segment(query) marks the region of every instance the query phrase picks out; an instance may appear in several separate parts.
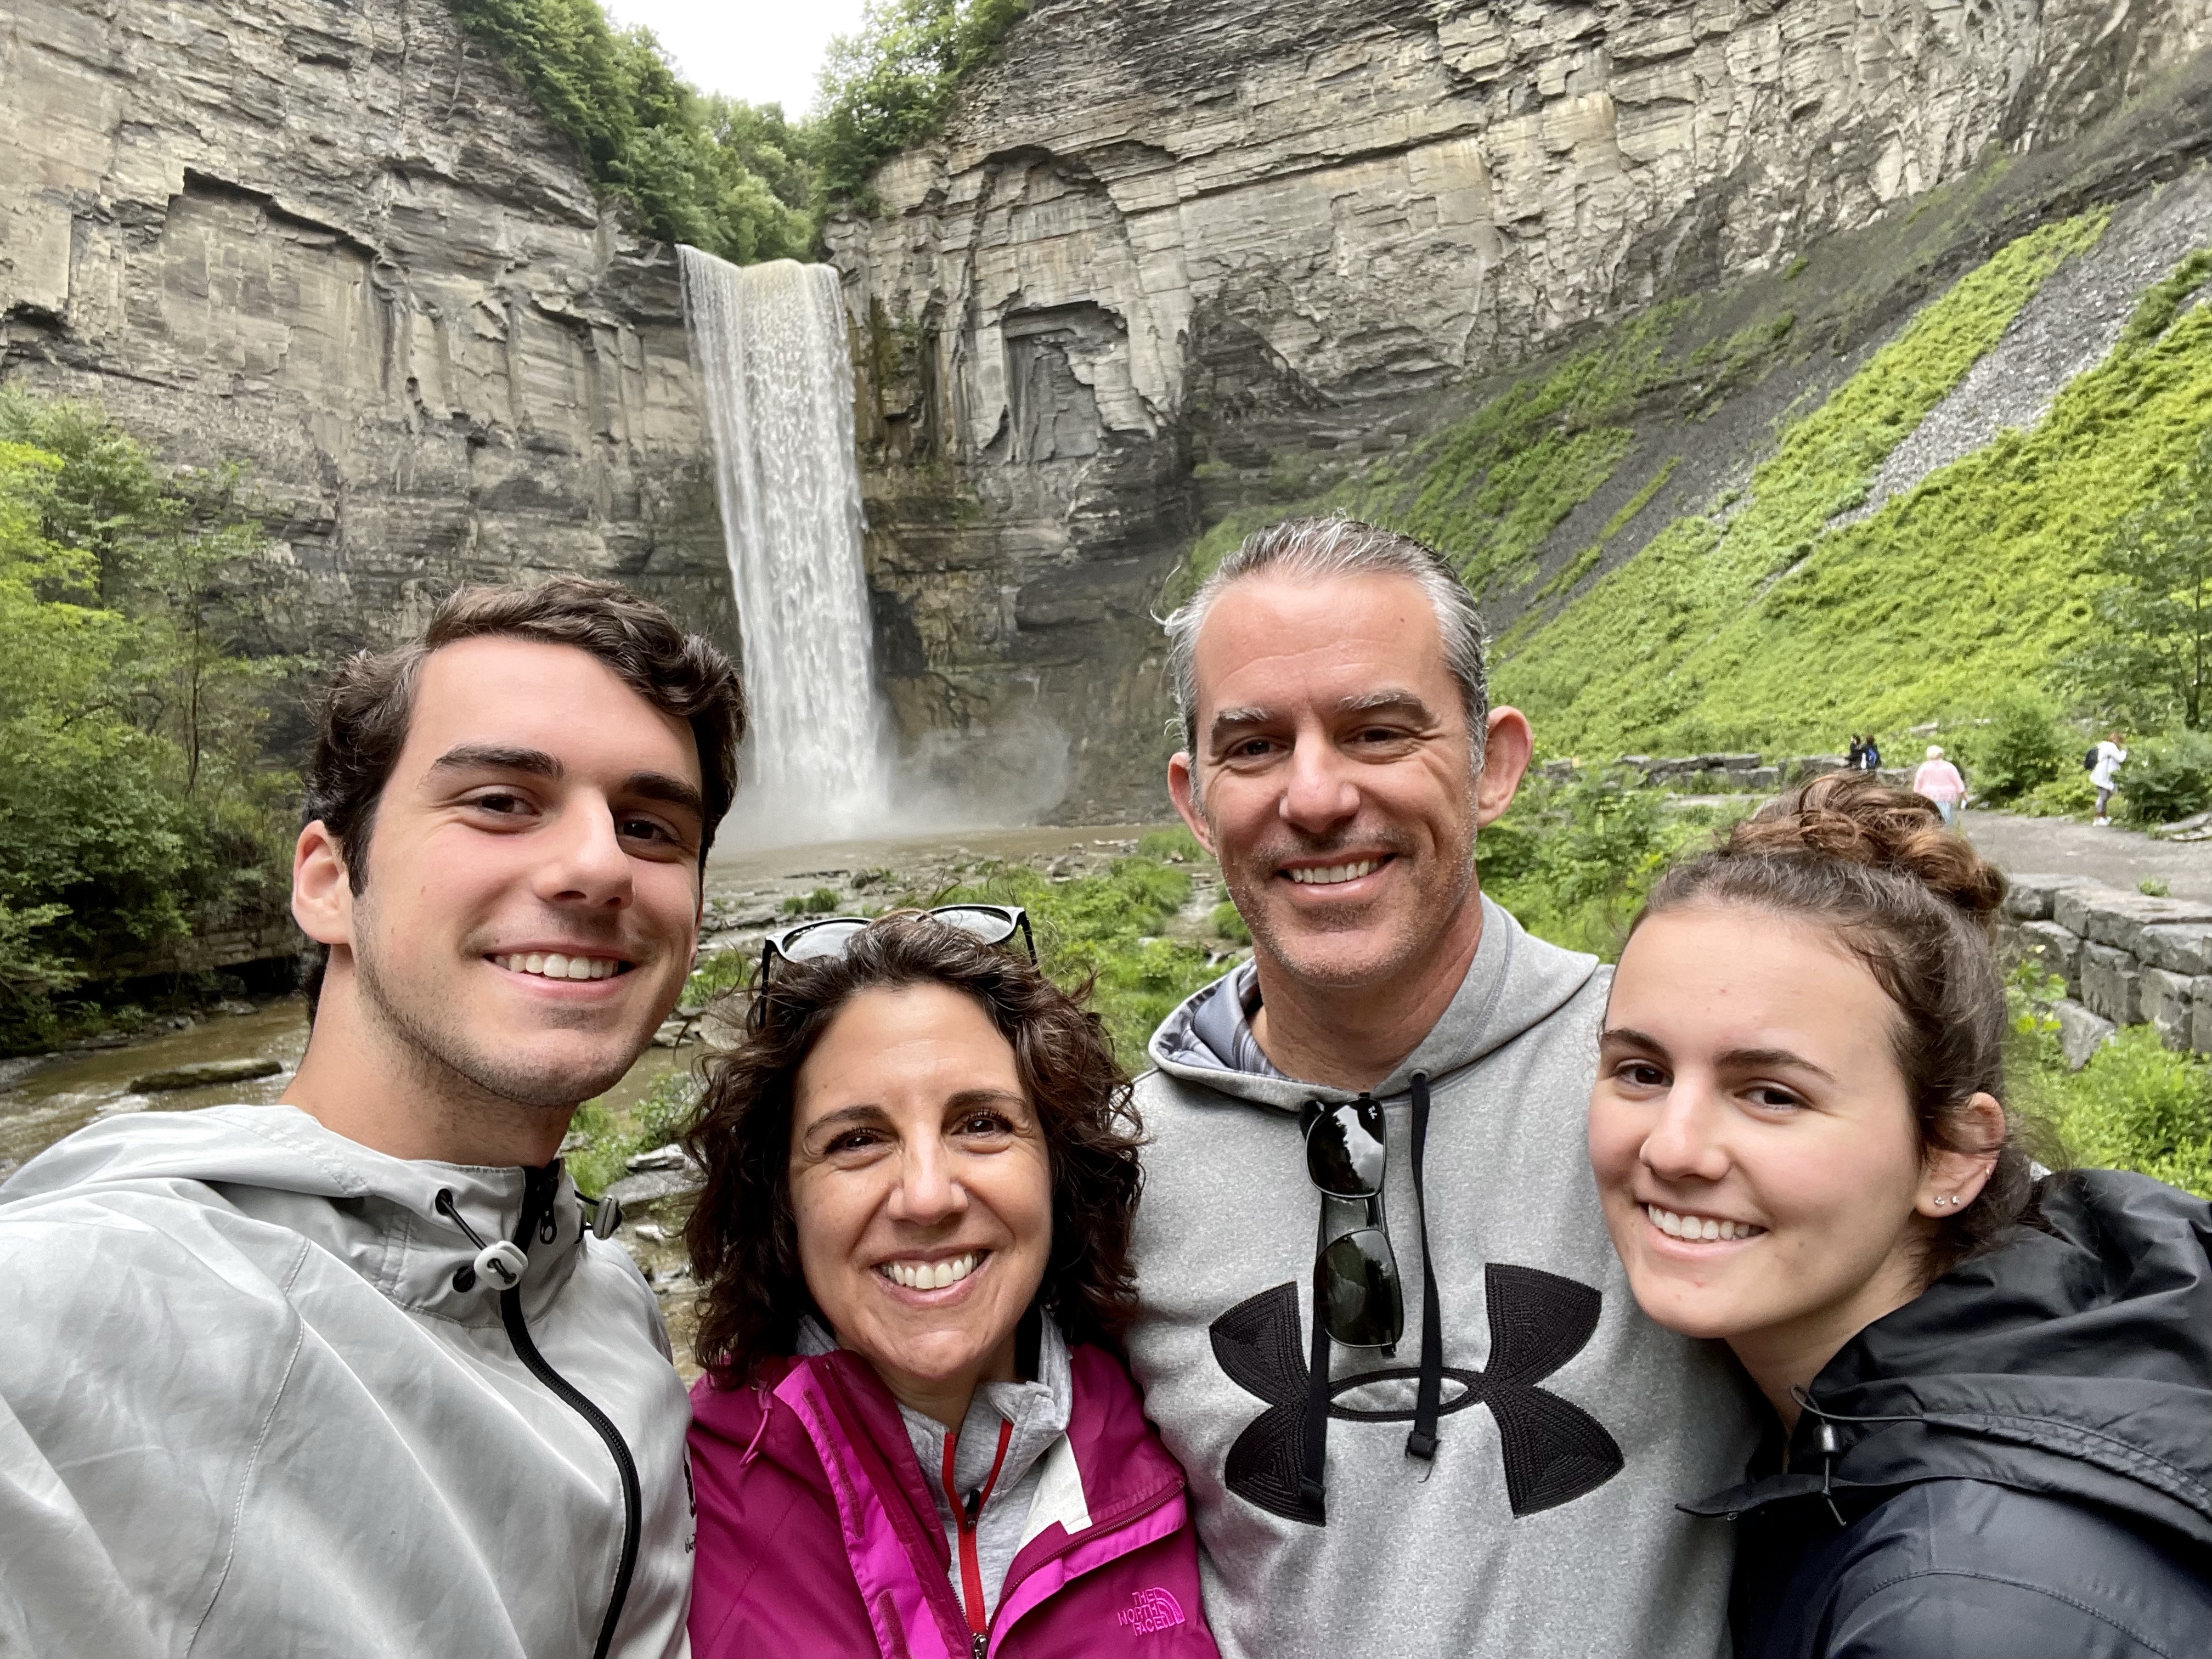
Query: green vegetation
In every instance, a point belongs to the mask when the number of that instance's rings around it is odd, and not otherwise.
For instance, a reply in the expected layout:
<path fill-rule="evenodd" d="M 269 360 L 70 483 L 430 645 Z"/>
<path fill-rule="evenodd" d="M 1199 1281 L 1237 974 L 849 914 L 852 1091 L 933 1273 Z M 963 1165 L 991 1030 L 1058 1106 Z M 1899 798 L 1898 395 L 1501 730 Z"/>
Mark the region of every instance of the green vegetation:
<path fill-rule="evenodd" d="M 688 1073 L 675 1073 L 659 1079 L 635 1106 L 624 1112 L 599 1099 L 585 1103 L 572 1118 L 564 1163 L 581 1192 L 594 1199 L 625 1174 L 629 1158 L 672 1144 L 687 1128 L 700 1092 L 698 1081 Z"/>
<path fill-rule="evenodd" d="M 295 665 L 245 650 L 286 580 L 238 499 L 238 472 L 169 473 L 95 410 L 0 392 L 0 1053 L 40 1046 L 103 1023 L 107 984 L 140 957 L 186 931 L 265 919 L 286 887 L 293 780 L 265 763 L 260 735 L 268 694 Z"/>
<path fill-rule="evenodd" d="M 1507 814 L 1482 832 L 1477 845 L 1483 890 L 1533 933 L 1568 948 L 1616 958 L 1627 926 L 1648 894 L 1651 883 L 1673 858 L 1708 838 L 1719 819 L 1711 809 L 1670 810 L 1664 793 L 1643 787 L 1634 772 L 1608 769 L 1556 781 L 1536 774 L 1527 778 Z"/>
<path fill-rule="evenodd" d="M 2037 789 L 2061 779 L 2069 769 L 2078 769 L 2081 744 L 2076 733 L 2061 726 L 2056 708 L 2045 699 L 2027 690 L 2015 689 L 2002 694 L 1990 708 L 1985 726 L 1970 731 L 1956 757 L 1967 770 L 1974 790 L 1984 805 L 2011 805 Z"/>
<path fill-rule="evenodd" d="M 836 890 L 824 887 L 813 890 L 806 895 L 788 896 L 782 902 L 781 909 L 785 915 L 825 915 L 836 912 L 839 905 L 839 895 Z"/>
<path fill-rule="evenodd" d="M 832 199 L 861 198 L 875 166 L 888 155 L 931 137 L 942 127 L 963 76 L 989 58 L 1010 27 L 1030 10 L 1031 0 L 872 0 L 859 33 L 833 40 L 823 77 L 823 108 L 811 135 L 824 188 Z"/>
<path fill-rule="evenodd" d="M 758 953 L 751 950 L 732 948 L 714 951 L 697 960 L 678 1000 L 678 1010 L 701 1009 L 725 993 L 750 988 L 758 966 Z"/>
<path fill-rule="evenodd" d="M 2106 544 L 2095 565 L 2106 580 L 2094 595 L 2096 626 L 2068 665 L 2074 681 L 2097 710 L 2139 728 L 2160 726 L 2177 718 L 2192 732 L 2203 727 L 2209 681 L 2212 681 L 2212 428 L 2209 428 L 2153 497 L 2127 517 Z"/>
<path fill-rule="evenodd" d="M 2173 822 L 2199 811 L 2212 801 L 2212 735 L 2185 729 L 2133 742 L 2120 775 L 2120 801 L 2128 817 L 2137 824 L 2152 825 Z"/>
<path fill-rule="evenodd" d="M 1547 741 L 1568 750 L 1812 747 L 1854 722 L 1897 726 L 2038 677 L 2087 610 L 2075 580 L 2081 556 L 2139 494 L 2142 476 L 2172 440 L 2166 429 L 2212 386 L 2212 367 L 2194 347 L 2197 313 L 2152 347 L 2124 354 L 2074 384 L 2033 434 L 2008 434 L 1860 522 L 1829 525 L 1861 503 L 1882 459 L 1993 343 L 2051 270 L 2101 236 L 2105 216 L 2094 213 L 2033 231 L 1960 279 L 1820 406 L 1790 426 L 1731 514 L 1679 519 L 1499 666 L 1500 695 L 1528 709 Z M 2141 445 L 2113 445 L 2114 421 L 2138 426 Z"/>
<path fill-rule="evenodd" d="M 2204 1197 L 2212 1198 L 2212 1066 L 2203 1056 L 2166 1048 L 2154 1029 L 2142 1024 L 2123 1029 L 2076 1073 L 2067 1069 L 2050 1006 L 2064 994 L 2063 981 L 2021 971 L 2008 987 L 2018 1042 L 2013 1068 L 2014 1097 L 2056 1136 L 2063 1161 L 2085 1166 L 2134 1169 Z"/>
<path fill-rule="evenodd" d="M 702 95 L 677 77 L 648 31 L 613 29 L 597 0 L 452 0 L 456 16 L 468 33 L 490 48 L 521 80 L 548 118 L 576 143 L 594 186 L 631 202 L 646 232 L 664 240 L 688 243 L 737 263 L 805 255 L 815 238 L 814 181 L 805 136 L 774 106 L 759 108 Z"/>
<path fill-rule="evenodd" d="M 1215 906 L 1210 915 L 1209 923 L 1216 937 L 1239 949 L 1250 946 L 1252 940 L 1250 932 L 1232 900 L 1224 899 Z"/>
<path fill-rule="evenodd" d="M 777 104 L 758 106 L 700 93 L 677 76 L 648 30 L 613 27 L 598 0 L 451 0 L 461 26 L 514 72 L 551 123 L 576 143 L 592 182 L 602 194 L 627 199 L 647 235 L 691 245 L 738 264 L 813 255 L 823 210 L 865 196 L 869 174 L 888 155 L 929 138 L 942 126 L 963 77 L 988 58 L 1031 0 L 873 0 L 858 31 L 833 40 L 823 78 L 821 112 L 811 120 L 793 121 Z"/>
<path fill-rule="evenodd" d="M 1103 1019 L 1122 1063 L 1134 1072 L 1148 1066 L 1144 1048 L 1152 1031 L 1176 1004 L 1223 972 L 1215 951 L 1169 934 L 1171 922 L 1192 896 L 1191 875 L 1182 867 L 1142 855 L 1117 860 L 1099 874 L 1055 883 L 1025 866 L 988 866 L 971 882 L 933 896 L 910 896 L 902 902 L 918 905 L 970 901 L 1023 905 L 1029 911 L 1042 965 L 1057 982 L 1071 988 L 1093 983 L 1092 1006 Z"/>

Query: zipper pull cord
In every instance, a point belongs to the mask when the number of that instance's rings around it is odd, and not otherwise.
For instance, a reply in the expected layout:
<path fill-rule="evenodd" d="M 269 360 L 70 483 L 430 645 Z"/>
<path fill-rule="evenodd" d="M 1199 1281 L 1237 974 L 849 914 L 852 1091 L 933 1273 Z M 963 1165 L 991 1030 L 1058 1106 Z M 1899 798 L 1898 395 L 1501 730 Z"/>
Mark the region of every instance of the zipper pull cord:
<path fill-rule="evenodd" d="M 468 1292 L 481 1280 L 489 1287 L 501 1291 L 519 1285 L 527 1267 L 527 1256 L 518 1244 L 501 1239 L 487 1243 L 461 1215 L 450 1188 L 441 1188 L 433 1206 L 458 1227 L 470 1243 L 478 1248 L 474 1261 L 459 1267 L 453 1275 L 453 1286 L 457 1292 Z"/>
<path fill-rule="evenodd" d="M 959 1437 L 957 1431 L 947 1430 L 941 1472 L 942 1487 L 957 1521 L 963 1607 L 972 1635 L 971 1650 L 978 1659 L 988 1650 L 989 1621 L 983 1608 L 985 1600 L 975 1528 L 1005 1464 L 1012 1437 L 1013 1424 L 1002 1418 L 994 1462 L 986 1482 L 963 1502 L 957 1493 L 955 1465 Z"/>

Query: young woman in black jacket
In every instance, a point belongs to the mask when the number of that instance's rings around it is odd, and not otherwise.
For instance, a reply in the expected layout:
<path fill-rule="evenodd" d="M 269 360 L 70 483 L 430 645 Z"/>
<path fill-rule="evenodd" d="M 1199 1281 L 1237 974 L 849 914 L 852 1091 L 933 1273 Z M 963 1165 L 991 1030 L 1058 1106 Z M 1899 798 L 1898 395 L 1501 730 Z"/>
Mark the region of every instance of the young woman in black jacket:
<path fill-rule="evenodd" d="M 1641 1306 L 1662 1326 L 1728 1342 L 1774 1411 L 1773 1432 L 1743 1486 L 1684 1506 L 1737 1524 L 1735 1628 L 1743 1659 L 2129 1659 L 2212 1653 L 2212 1205 L 2138 1175 L 2087 1170 L 2036 1178 L 2002 1103 L 2006 1011 L 1989 936 L 2004 881 L 1917 796 L 1848 773 L 1819 780 L 1735 829 L 1723 847 L 1665 874 L 1626 946 L 1611 994 L 1589 1123 L 1590 1152 L 1613 1236 Z"/>

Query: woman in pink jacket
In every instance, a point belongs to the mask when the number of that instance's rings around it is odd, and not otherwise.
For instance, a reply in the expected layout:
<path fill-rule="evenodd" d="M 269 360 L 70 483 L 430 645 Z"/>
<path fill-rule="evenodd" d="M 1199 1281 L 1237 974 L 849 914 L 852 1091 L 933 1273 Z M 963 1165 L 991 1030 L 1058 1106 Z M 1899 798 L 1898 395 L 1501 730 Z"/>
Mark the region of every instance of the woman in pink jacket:
<path fill-rule="evenodd" d="M 968 904 L 878 920 L 825 917 L 770 939 L 740 1046 L 716 1062 L 690 1146 L 707 1182 L 686 1234 L 701 1288 L 691 1451 L 699 1532 L 690 1633 L 697 1659 L 1140 1656 L 1146 1659 L 1216 1659 L 1200 1604 L 1194 1536 L 1181 1471 L 1152 1431 L 1115 1346 L 1134 1307 L 1127 1248 L 1139 1188 L 1139 1129 L 1102 1026 L 1038 972 L 1018 908 Z"/>
<path fill-rule="evenodd" d="M 1922 764 L 1914 771 L 1912 791 L 1935 804 L 1937 807 L 1946 830 L 1955 830 L 1958 810 L 1967 791 L 1962 776 L 1954 763 L 1948 762 L 1941 745 L 1929 744 Z"/>

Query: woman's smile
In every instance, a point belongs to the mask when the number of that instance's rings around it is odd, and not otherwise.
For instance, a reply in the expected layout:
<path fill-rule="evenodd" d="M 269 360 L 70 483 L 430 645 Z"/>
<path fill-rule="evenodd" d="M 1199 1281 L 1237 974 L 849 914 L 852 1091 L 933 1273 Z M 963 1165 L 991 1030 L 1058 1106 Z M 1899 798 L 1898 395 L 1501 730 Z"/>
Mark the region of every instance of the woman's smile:
<path fill-rule="evenodd" d="M 873 1270 L 896 1299 L 934 1308 L 953 1304 L 975 1289 L 977 1278 L 994 1254 L 988 1249 L 969 1249 L 957 1255 L 902 1257 L 877 1263 Z"/>

